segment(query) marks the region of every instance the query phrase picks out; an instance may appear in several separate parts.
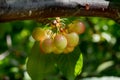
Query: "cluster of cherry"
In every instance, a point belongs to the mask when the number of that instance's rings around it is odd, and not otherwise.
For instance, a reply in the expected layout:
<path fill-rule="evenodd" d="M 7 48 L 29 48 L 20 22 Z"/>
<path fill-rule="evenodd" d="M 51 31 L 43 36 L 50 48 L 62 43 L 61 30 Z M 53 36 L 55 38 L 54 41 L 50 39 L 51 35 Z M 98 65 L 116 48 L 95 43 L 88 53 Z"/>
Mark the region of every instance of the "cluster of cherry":
<path fill-rule="evenodd" d="M 35 28 L 33 31 L 32 36 L 35 40 L 40 42 L 40 51 L 41 51 L 46 54 L 52 53 L 59 54 L 64 53 L 62 54 L 67 54 L 73 51 L 76 46 L 78 45 L 79 41 L 79 34 L 82 34 L 85 30 L 85 26 L 83 22 L 76 20 L 78 21 L 73 21 L 73 22 L 67 25 L 64 25 L 64 24 L 58 16 L 54 21 L 53 20 L 51 25 L 50 23 L 50 27 L 46 29 L 45 27 L 45 29 L 40 27 Z"/>

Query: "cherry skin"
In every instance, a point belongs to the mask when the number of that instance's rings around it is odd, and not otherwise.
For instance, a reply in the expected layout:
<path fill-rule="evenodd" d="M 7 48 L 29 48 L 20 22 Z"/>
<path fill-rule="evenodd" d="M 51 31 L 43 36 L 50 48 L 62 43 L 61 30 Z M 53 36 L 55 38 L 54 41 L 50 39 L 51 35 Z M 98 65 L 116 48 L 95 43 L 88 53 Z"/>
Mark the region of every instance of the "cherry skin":
<path fill-rule="evenodd" d="M 73 32 L 65 35 L 67 39 L 67 46 L 74 47 L 78 45 L 79 41 L 79 37 L 77 33 Z"/>
<path fill-rule="evenodd" d="M 65 36 L 61 34 L 57 34 L 54 38 L 54 43 L 55 47 L 62 50 L 66 48 L 65 47 L 67 46 L 67 40 Z"/>
<path fill-rule="evenodd" d="M 85 27 L 84 23 L 80 21 L 75 21 L 67 26 L 69 26 L 69 29 L 67 29 L 71 32 L 77 32 L 75 33 L 80 34 L 84 33 L 86 28 Z"/>
<path fill-rule="evenodd" d="M 38 27 L 34 29 L 32 33 L 32 37 L 37 41 L 43 41 L 47 36 L 45 30 L 39 27 Z"/>
<path fill-rule="evenodd" d="M 47 53 L 51 53 L 53 50 L 53 39 L 49 38 L 46 39 L 41 43 L 40 47 L 42 51 L 42 52 Z"/>

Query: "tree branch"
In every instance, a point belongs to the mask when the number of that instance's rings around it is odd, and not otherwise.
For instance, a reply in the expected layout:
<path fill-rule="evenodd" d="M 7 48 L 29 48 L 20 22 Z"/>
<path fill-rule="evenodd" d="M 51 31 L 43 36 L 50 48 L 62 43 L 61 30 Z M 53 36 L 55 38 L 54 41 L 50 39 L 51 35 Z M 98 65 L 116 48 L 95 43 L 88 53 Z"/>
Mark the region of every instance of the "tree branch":
<path fill-rule="evenodd" d="M 20 20 L 37 19 L 41 19 L 53 17 L 57 17 L 57 16 L 61 17 L 80 16 L 91 16 L 104 17 L 113 19 L 118 22 L 120 23 L 120 3 L 106 1 L 104 0 L 72 0 L 5 0 L 0 0 L 0 22 L 12 21 L 15 20 Z"/>

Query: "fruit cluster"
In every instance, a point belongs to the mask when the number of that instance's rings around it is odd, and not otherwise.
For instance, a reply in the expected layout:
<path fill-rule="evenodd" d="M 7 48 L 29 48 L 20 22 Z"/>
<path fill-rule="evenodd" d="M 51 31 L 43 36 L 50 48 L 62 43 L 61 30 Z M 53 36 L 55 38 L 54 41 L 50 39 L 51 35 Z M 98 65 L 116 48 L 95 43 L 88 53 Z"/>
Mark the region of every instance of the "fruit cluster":
<path fill-rule="evenodd" d="M 85 30 L 85 25 L 81 22 L 79 21 L 75 21 L 68 25 L 67 26 L 63 24 L 64 23 L 60 21 L 62 20 L 58 17 L 53 21 L 52 22 L 50 26 L 51 27 L 46 29 L 39 27 L 35 28 L 33 31 L 32 36 L 35 40 L 40 42 L 40 50 L 44 53 L 48 54 L 49 53 L 61 54 L 62 53 L 67 54 L 73 51 L 76 46 L 78 45 L 79 41 L 79 34 L 82 34 Z"/>

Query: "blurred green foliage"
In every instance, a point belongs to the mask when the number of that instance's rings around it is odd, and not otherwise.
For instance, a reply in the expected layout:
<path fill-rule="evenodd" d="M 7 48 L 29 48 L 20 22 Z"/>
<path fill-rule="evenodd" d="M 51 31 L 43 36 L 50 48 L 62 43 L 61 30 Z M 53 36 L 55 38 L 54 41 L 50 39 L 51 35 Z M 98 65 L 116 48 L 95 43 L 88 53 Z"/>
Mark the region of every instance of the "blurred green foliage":
<path fill-rule="evenodd" d="M 120 25 L 116 23 L 112 20 L 104 18 L 92 17 L 80 17 L 74 18 L 76 17 L 71 17 L 69 18 L 62 18 L 64 19 L 66 24 L 67 24 L 74 20 L 79 19 L 84 22 L 86 26 L 86 30 L 85 33 L 80 35 L 80 41 L 79 48 L 80 48 L 83 55 L 84 60 L 82 73 L 77 77 L 79 78 L 83 77 L 102 76 L 119 76 L 120 74 L 120 30 Z M 31 36 L 31 33 L 34 28 L 38 26 L 40 26 L 44 27 L 45 25 L 41 23 L 31 20 L 27 20 L 23 21 L 16 21 L 4 23 L 0 23 L 0 67 L 0 80 L 27 80 L 26 77 L 26 69 L 25 62 L 26 64 L 26 59 L 30 52 L 33 45 L 34 41 Z"/>

